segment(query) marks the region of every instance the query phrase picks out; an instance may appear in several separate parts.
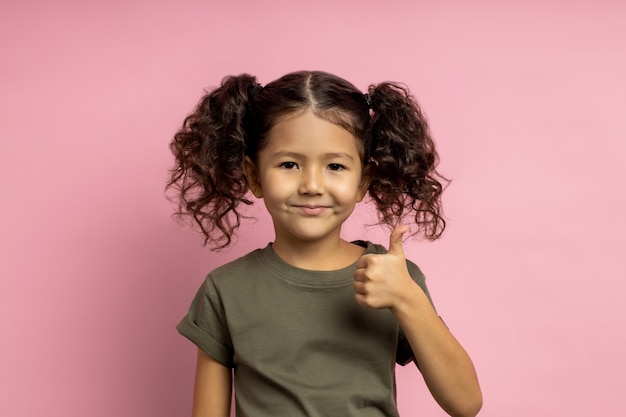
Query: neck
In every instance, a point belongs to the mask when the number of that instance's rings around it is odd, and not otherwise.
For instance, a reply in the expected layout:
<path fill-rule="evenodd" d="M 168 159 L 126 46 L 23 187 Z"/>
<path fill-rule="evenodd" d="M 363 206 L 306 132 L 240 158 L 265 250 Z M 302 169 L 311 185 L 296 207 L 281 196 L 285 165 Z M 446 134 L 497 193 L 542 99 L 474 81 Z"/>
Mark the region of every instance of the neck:
<path fill-rule="evenodd" d="M 278 236 L 272 246 L 275 253 L 286 262 L 299 268 L 313 270 L 335 270 L 347 267 L 356 261 L 363 251 L 363 249 L 340 238 L 325 240 L 291 242 L 287 239 L 279 239 Z"/>

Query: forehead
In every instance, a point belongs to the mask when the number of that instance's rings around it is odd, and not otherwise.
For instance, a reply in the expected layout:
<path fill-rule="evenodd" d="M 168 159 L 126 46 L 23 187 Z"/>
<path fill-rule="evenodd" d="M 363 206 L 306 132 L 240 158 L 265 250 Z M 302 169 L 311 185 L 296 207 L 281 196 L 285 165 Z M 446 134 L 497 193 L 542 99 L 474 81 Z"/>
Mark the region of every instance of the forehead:
<path fill-rule="evenodd" d="M 266 139 L 265 149 L 272 152 L 288 150 L 297 150 L 303 154 L 330 153 L 336 153 L 340 152 L 347 153 L 357 158 L 361 158 L 360 142 L 352 133 L 340 126 L 317 116 L 310 110 L 294 113 L 280 118 L 268 132 Z"/>

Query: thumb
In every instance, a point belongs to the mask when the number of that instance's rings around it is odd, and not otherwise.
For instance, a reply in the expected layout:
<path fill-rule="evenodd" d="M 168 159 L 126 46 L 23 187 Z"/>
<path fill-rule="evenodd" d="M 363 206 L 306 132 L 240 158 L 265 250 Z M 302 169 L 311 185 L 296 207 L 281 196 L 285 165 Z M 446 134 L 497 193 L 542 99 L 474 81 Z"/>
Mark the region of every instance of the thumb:
<path fill-rule="evenodd" d="M 395 228 L 392 232 L 390 236 L 390 240 L 388 253 L 399 256 L 405 257 L 402 238 L 404 233 L 408 232 L 409 226 L 405 225 L 402 225 Z"/>

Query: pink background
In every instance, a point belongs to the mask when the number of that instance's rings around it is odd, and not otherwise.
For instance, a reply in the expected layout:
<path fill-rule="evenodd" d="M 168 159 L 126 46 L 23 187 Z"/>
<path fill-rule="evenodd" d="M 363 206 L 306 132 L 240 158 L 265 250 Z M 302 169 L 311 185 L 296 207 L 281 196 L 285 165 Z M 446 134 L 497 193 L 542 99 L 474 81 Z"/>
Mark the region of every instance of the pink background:
<path fill-rule="evenodd" d="M 198 235 L 172 221 L 162 189 L 172 160 L 167 144 L 205 87 L 215 86 L 224 75 L 250 71 L 264 83 L 294 69 L 323 69 L 344 76 L 363 89 L 370 83 L 389 79 L 406 82 L 420 100 L 430 120 L 442 156 L 441 170 L 454 180 L 444 196 L 449 229 L 439 243 L 408 242 L 409 257 L 422 266 L 440 313 L 475 360 L 486 400 L 481 416 L 626 416 L 624 400 L 626 361 L 624 256 L 626 244 L 626 165 L 626 4 L 620 1 L 358 1 L 246 1 L 163 2 L 153 1 L 3 1 L 0 10 L 0 258 L 0 416 L 166 416 L 190 414 L 195 348 L 174 331 L 206 271 L 272 239 L 270 225 L 261 210 L 258 223 L 248 223 L 235 248 L 217 255 L 202 247 Z M 399 371 L 399 403 L 404 416 L 442 416 L 413 366 Z M 351 221 L 345 235 L 387 242 L 387 232 L 372 226 L 364 235 L 358 218 Z"/>

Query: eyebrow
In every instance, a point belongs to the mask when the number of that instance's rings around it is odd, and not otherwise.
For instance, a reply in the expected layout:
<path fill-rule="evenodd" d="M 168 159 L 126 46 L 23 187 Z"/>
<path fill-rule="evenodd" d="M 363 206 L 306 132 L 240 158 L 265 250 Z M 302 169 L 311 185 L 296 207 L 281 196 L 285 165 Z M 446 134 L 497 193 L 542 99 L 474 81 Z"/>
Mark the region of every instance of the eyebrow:
<path fill-rule="evenodd" d="M 272 158 L 288 157 L 301 158 L 305 156 L 305 155 L 296 152 L 284 151 L 279 151 L 273 154 Z M 336 152 L 332 153 L 328 153 L 324 154 L 325 159 L 342 158 L 348 159 L 354 161 L 355 158 L 351 155 L 347 153 L 343 152 Z"/>

